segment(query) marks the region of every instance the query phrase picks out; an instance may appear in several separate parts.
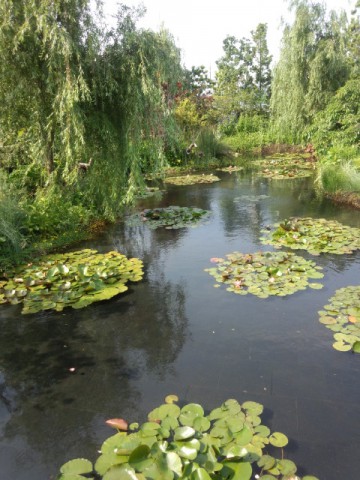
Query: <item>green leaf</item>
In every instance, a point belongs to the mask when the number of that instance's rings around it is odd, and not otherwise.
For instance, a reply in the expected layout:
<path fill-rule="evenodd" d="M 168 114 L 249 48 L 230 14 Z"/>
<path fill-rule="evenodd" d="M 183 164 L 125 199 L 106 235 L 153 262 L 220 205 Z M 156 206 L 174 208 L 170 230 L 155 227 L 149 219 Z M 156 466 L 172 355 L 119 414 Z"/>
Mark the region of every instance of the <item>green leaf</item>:
<path fill-rule="evenodd" d="M 101 475 L 104 475 L 110 468 L 116 465 L 119 465 L 128 461 L 128 456 L 122 456 L 118 455 L 115 453 L 105 453 L 107 454 L 102 454 L 97 460 L 95 464 L 95 471 Z"/>
<path fill-rule="evenodd" d="M 142 471 L 144 467 L 146 467 L 152 460 L 149 459 L 150 448 L 146 445 L 140 445 L 131 452 L 133 453 L 130 454 L 128 462 L 131 467 L 138 471 Z"/>
<path fill-rule="evenodd" d="M 355 344 L 352 345 L 352 349 L 354 353 L 360 353 L 360 340 L 353 343 Z"/>
<path fill-rule="evenodd" d="M 195 432 L 195 431 L 192 427 L 186 426 L 182 426 L 184 427 L 179 427 L 175 429 L 174 434 L 174 440 L 183 440 L 188 439 L 194 436 Z"/>
<path fill-rule="evenodd" d="M 70 461 L 66 463 L 60 468 L 60 472 L 63 474 L 83 474 L 90 473 L 93 471 L 93 467 L 91 462 L 89 460 L 81 458 L 77 458 L 77 459 L 70 460 Z"/>
<path fill-rule="evenodd" d="M 137 477 L 134 469 L 129 466 L 116 466 L 109 469 L 103 477 L 103 480 L 138 480 L 138 477 Z"/>
<path fill-rule="evenodd" d="M 203 468 L 197 468 L 191 475 L 190 480 L 211 480 L 211 478 L 207 471 Z"/>
<path fill-rule="evenodd" d="M 226 462 L 221 472 L 222 478 L 228 478 L 231 480 L 250 480 L 252 475 L 252 468 L 250 463 L 244 462 Z"/>
<path fill-rule="evenodd" d="M 279 432 L 275 432 L 269 437 L 269 441 L 273 446 L 282 448 L 288 444 L 288 438 L 283 433 Z"/>
<path fill-rule="evenodd" d="M 338 341 L 334 343 L 333 344 L 333 348 L 337 350 L 338 351 L 344 352 L 346 351 L 350 351 L 352 347 L 350 346 L 352 345 L 347 344 L 342 341 Z"/>

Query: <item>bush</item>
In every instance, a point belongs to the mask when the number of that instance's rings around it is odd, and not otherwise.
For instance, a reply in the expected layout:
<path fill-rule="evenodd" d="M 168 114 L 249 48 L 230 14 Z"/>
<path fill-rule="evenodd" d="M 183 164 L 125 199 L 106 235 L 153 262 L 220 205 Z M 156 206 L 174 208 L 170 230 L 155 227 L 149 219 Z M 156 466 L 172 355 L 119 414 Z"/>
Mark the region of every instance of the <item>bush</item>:
<path fill-rule="evenodd" d="M 10 252 L 16 252 L 25 246 L 25 241 L 21 231 L 25 220 L 25 213 L 20 204 L 21 192 L 14 189 L 7 179 L 4 173 L 0 171 L 0 256 L 5 255 Z"/>
<path fill-rule="evenodd" d="M 332 194 L 338 192 L 360 192 L 360 169 L 353 162 L 349 162 L 326 163 L 320 164 L 318 171 L 317 183 L 324 192 Z"/>

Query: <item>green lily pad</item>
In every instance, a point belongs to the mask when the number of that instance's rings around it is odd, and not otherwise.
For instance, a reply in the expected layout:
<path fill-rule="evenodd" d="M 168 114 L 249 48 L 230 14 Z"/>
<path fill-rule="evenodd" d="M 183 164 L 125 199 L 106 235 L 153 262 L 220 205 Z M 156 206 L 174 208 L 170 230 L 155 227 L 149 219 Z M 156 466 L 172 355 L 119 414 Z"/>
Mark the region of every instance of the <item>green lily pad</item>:
<path fill-rule="evenodd" d="M 269 438 L 270 444 L 276 447 L 283 447 L 288 444 L 288 439 L 283 433 L 279 432 L 274 432 Z"/>
<path fill-rule="evenodd" d="M 137 226 L 145 223 L 149 228 L 154 229 L 161 227 L 165 227 L 167 229 L 176 229 L 198 225 L 202 221 L 208 218 L 210 214 L 210 211 L 192 207 L 168 206 L 170 207 L 163 208 L 147 209 L 138 214 L 133 215 L 127 219 L 127 224 L 131 226 Z"/>
<path fill-rule="evenodd" d="M 228 286 L 227 291 L 242 295 L 250 293 L 261 298 L 267 298 L 270 296 L 282 296 L 289 295 L 312 285 L 315 288 L 320 288 L 321 284 L 315 283 L 311 283 L 311 277 L 315 272 L 322 276 L 320 272 L 321 268 L 311 261 L 295 255 L 289 252 L 258 252 L 251 254 L 246 254 L 235 252 L 228 255 L 226 260 L 218 259 L 216 267 L 205 270 L 216 279 L 217 283 L 224 283 Z"/>
<path fill-rule="evenodd" d="M 211 183 L 215 182 L 220 181 L 220 178 L 212 174 L 206 175 L 205 174 L 199 175 L 192 175 L 188 175 L 168 177 L 164 179 L 164 182 L 175 185 L 191 185 L 196 184 Z"/>
<path fill-rule="evenodd" d="M 22 314 L 33 313 L 52 309 L 60 312 L 67 306 L 74 308 L 83 308 L 95 302 L 109 299 L 128 290 L 126 283 L 130 281 L 135 282 L 141 280 L 143 273 L 141 260 L 134 258 L 128 259 L 123 255 L 115 251 L 101 254 L 94 250 L 85 249 L 80 251 L 45 256 L 30 265 L 21 266 L 13 270 L 13 276 L 17 281 L 17 289 L 13 288 L 14 284 L 11 278 L 2 284 L 0 290 L 0 296 L 8 303 L 23 303 Z"/>
<path fill-rule="evenodd" d="M 60 472 L 63 474 L 83 474 L 90 473 L 94 470 L 93 469 L 92 463 L 88 460 L 83 458 L 78 458 L 70 461 L 66 463 L 60 468 Z"/>
<path fill-rule="evenodd" d="M 262 405 L 256 402 L 248 401 L 241 406 L 235 399 L 229 399 L 206 416 L 202 405 L 191 403 L 186 405 L 180 410 L 166 410 L 165 407 L 174 407 L 175 405 L 166 403 L 154 409 L 147 417 L 157 419 L 140 425 L 133 423 L 130 429 L 112 436 L 103 443 L 100 456 L 95 464 L 96 478 L 104 480 L 172 480 L 179 478 L 191 480 L 209 480 L 213 478 L 220 480 L 250 480 L 256 472 L 260 473 L 259 478 L 281 478 L 290 480 L 296 471 L 296 465 L 291 461 L 284 458 L 281 451 L 281 460 L 271 456 L 264 450 L 270 445 L 277 448 L 283 448 L 288 441 L 286 436 L 279 432 L 271 433 L 266 425 L 261 425 L 260 415 L 263 409 Z M 88 474 L 93 472 L 91 463 L 83 459 L 76 459 L 62 466 L 60 479 L 71 480 L 89 478 Z M 178 426 L 178 417 L 194 415 L 194 427 Z M 202 427 L 203 420 L 210 426 L 207 432 Z M 163 428 L 164 422 L 168 422 L 168 429 Z M 159 422 L 159 411 L 164 418 Z"/>
<path fill-rule="evenodd" d="M 358 353 L 360 342 L 360 330 L 357 316 L 360 310 L 360 286 L 347 286 L 336 291 L 334 296 L 329 301 L 329 305 L 325 305 L 323 310 L 319 312 L 319 321 L 334 332 L 334 339 L 333 348 L 341 352 L 352 351 Z"/>
<path fill-rule="evenodd" d="M 276 224 L 267 230 L 263 230 L 264 235 L 261 239 L 262 243 L 273 245 L 278 248 L 285 246 L 292 249 L 304 249 L 309 251 L 309 253 L 317 255 L 321 253 L 326 253 L 341 254 L 350 253 L 360 248 L 360 229 L 343 225 L 335 220 L 315 219 L 309 217 L 303 218 L 298 218 L 292 217 Z"/>

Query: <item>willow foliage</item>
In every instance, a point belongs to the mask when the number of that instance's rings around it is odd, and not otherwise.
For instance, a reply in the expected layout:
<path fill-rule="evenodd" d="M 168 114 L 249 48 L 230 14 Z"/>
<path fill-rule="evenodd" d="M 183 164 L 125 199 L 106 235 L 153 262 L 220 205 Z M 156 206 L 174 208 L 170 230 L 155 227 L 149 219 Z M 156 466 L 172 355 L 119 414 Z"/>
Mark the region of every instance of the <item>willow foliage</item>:
<path fill-rule="evenodd" d="M 0 52 L 2 60 L 0 67 L 0 99 L 2 107 L 0 118 L 0 131 L 2 140 L 1 151 L 2 163 L 12 170 L 22 165 L 38 164 L 43 177 L 58 173 L 65 176 L 69 175 L 75 163 L 83 155 L 84 135 L 82 113 L 78 105 L 89 98 L 90 93 L 85 80 L 81 63 L 82 52 L 86 38 L 86 28 L 91 20 L 87 0 L 30 0 L 26 1 L 10 0 L 3 0 L 0 5 Z"/>
<path fill-rule="evenodd" d="M 160 169 L 164 163 L 164 150 L 176 143 L 176 130 L 172 113 L 172 103 L 176 82 L 181 78 L 180 55 L 170 34 L 165 31 L 158 33 L 137 29 L 136 22 L 142 11 L 119 5 L 115 28 L 107 28 L 99 6 L 95 13 L 91 11 L 90 0 L 3 0 L 0 5 L 0 51 L 2 59 L 0 66 L 0 100 L 3 107 L 0 113 L 0 162 L 16 181 L 23 184 L 32 192 L 42 196 L 54 191 L 53 184 L 60 188 L 60 196 L 65 196 L 93 211 L 109 218 L 115 216 L 121 202 L 129 200 L 137 184 L 141 182 L 143 173 Z M 80 163 L 85 164 L 86 170 L 79 168 Z"/>
<path fill-rule="evenodd" d="M 311 122 L 315 114 L 324 108 L 337 89 L 344 85 L 349 75 L 345 33 L 347 24 L 345 14 L 337 15 L 334 11 L 327 15 L 325 7 L 319 3 L 311 4 L 304 0 L 299 0 L 291 3 L 295 10 L 295 19 L 293 25 L 285 27 L 282 43 L 282 47 L 279 61 L 274 70 L 272 88 L 271 109 L 274 128 L 280 139 L 291 141 L 299 141 L 305 126 Z"/>

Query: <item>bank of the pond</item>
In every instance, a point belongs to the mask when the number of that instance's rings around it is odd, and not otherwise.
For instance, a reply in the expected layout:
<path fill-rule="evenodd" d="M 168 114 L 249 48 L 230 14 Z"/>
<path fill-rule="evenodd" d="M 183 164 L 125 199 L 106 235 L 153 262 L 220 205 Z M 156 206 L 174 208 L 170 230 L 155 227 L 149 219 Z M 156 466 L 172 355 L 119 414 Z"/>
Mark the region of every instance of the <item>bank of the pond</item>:
<path fill-rule="evenodd" d="M 356 209 L 360 209 L 360 194 L 358 193 L 344 192 L 338 192 L 334 194 L 326 194 L 326 197 L 333 201 L 334 202 L 340 205 L 347 205 Z"/>

